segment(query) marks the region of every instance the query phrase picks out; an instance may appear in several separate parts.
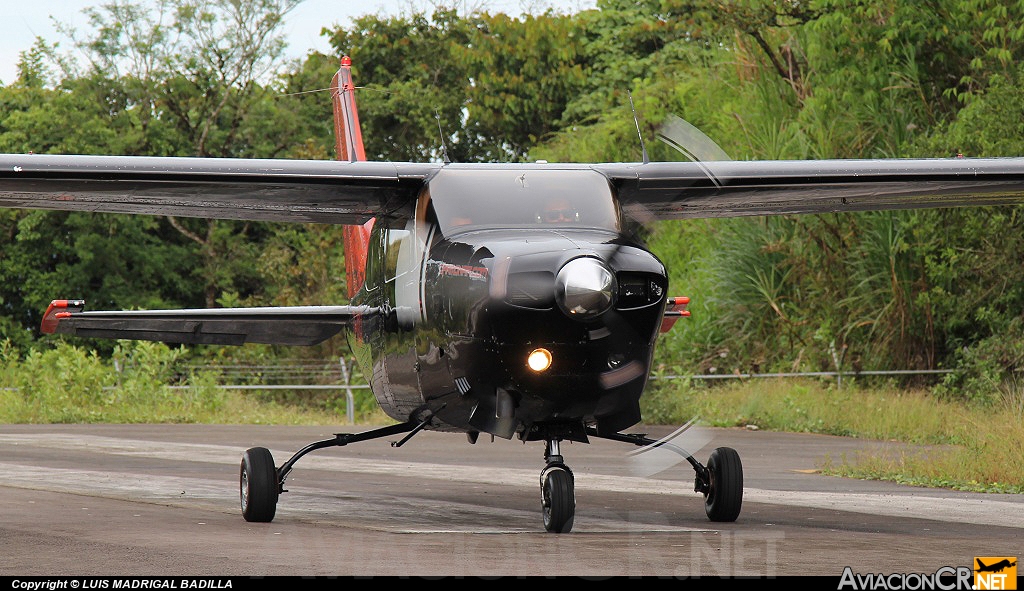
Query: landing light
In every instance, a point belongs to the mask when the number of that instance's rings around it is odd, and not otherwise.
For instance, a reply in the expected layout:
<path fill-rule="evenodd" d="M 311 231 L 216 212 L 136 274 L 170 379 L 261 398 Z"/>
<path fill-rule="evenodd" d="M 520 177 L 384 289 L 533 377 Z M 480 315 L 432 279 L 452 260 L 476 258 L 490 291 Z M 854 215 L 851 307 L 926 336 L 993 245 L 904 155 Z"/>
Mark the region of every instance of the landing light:
<path fill-rule="evenodd" d="M 532 351 L 528 356 L 527 363 L 530 369 L 536 372 L 542 372 L 548 369 L 552 362 L 552 356 L 550 352 L 543 348 L 539 348 Z"/>

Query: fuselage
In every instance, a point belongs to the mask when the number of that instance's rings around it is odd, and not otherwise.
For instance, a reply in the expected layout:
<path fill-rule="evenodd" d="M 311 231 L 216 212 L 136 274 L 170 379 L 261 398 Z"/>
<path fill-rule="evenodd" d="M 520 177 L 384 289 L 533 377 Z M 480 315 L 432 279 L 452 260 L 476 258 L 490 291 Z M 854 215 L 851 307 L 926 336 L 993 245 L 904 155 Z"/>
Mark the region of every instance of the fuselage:
<path fill-rule="evenodd" d="M 427 184 L 414 208 L 376 225 L 370 239 L 365 284 L 354 301 L 386 312 L 358 323 L 350 340 L 382 409 L 399 421 L 429 420 L 429 428 L 489 433 L 501 437 L 582 439 L 583 424 L 614 433 L 640 421 L 639 399 L 646 383 L 666 300 L 667 280 L 663 264 L 639 243 L 627 237 L 613 193 L 603 176 L 593 171 L 507 172 L 485 175 L 464 169 L 444 169 Z M 540 351 L 550 365 L 532 369 L 527 358 Z"/>

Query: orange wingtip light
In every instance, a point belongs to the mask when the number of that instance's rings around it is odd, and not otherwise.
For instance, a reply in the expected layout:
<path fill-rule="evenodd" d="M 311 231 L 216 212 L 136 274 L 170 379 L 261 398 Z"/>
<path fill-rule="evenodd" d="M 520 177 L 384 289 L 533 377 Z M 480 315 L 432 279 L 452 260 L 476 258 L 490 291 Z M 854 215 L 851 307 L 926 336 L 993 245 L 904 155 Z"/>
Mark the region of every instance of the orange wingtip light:
<path fill-rule="evenodd" d="M 669 331 L 680 317 L 690 317 L 692 313 L 684 308 L 690 303 L 690 298 L 685 296 L 680 296 L 676 297 L 671 297 L 667 298 L 667 304 L 665 309 L 665 313 L 660 330 L 663 333 Z"/>
<path fill-rule="evenodd" d="M 46 334 L 52 334 L 56 332 L 57 326 L 60 320 L 70 317 L 73 312 L 79 312 L 83 310 L 85 304 L 84 300 L 53 300 L 49 305 L 42 320 L 41 327 L 41 331 Z"/>

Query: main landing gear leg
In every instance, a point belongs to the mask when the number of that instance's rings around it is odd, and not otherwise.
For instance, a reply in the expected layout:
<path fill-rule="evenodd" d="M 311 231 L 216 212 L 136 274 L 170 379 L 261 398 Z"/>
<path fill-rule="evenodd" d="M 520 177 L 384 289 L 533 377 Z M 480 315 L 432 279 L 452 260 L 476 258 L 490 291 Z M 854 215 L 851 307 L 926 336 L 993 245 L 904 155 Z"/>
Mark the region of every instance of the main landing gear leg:
<path fill-rule="evenodd" d="M 600 434 L 596 429 L 588 427 L 586 432 L 590 436 L 630 443 L 639 446 L 655 446 L 664 447 L 682 455 L 692 466 L 696 474 L 694 490 L 704 496 L 706 516 L 713 522 L 731 522 L 737 519 L 741 510 L 743 491 L 743 475 L 742 466 L 738 453 L 732 448 L 720 447 L 713 450 L 705 467 L 686 451 L 670 443 L 650 439 L 642 434 Z"/>
<path fill-rule="evenodd" d="M 268 448 L 258 447 L 248 449 L 243 455 L 240 468 L 240 495 L 242 515 L 247 522 L 271 522 L 276 514 L 276 506 L 280 493 L 287 492 L 284 488 L 285 480 L 295 462 L 301 457 L 312 451 L 328 447 L 343 446 L 356 442 L 385 437 L 401 433 L 410 433 L 406 437 L 393 445 L 398 447 L 426 425 L 426 421 L 419 423 L 405 423 L 353 434 L 338 434 L 332 439 L 312 443 L 297 452 L 279 468 L 275 468 L 274 460 Z"/>
<path fill-rule="evenodd" d="M 560 452 L 558 439 L 551 439 L 546 442 L 545 449 L 545 456 L 546 466 L 540 474 L 540 482 L 544 528 L 550 533 L 567 533 L 571 531 L 574 520 L 575 503 L 574 488 L 574 478 L 571 471 L 564 463 Z"/>

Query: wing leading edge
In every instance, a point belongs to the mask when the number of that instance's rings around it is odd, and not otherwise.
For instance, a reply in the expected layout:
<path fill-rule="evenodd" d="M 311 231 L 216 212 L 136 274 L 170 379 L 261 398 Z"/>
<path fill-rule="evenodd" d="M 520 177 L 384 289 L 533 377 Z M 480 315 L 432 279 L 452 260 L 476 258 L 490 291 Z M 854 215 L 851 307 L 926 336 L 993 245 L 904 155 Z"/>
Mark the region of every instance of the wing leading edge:
<path fill-rule="evenodd" d="M 83 337 L 143 340 L 189 344 L 240 345 L 250 343 L 285 345 L 315 345 L 339 333 L 361 319 L 376 314 L 376 309 L 357 306 L 323 306 L 117 311 L 84 311 L 85 302 L 81 300 L 54 300 L 49 306 L 42 321 L 41 332 L 67 334 Z"/>

